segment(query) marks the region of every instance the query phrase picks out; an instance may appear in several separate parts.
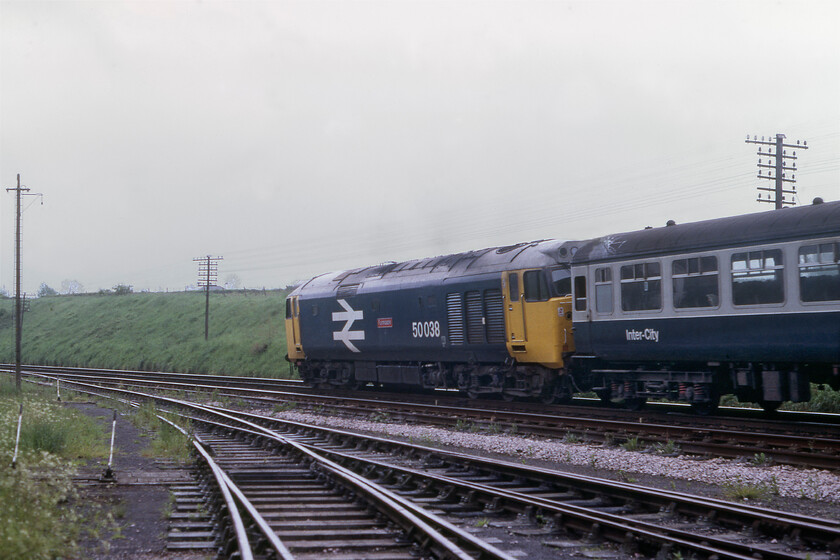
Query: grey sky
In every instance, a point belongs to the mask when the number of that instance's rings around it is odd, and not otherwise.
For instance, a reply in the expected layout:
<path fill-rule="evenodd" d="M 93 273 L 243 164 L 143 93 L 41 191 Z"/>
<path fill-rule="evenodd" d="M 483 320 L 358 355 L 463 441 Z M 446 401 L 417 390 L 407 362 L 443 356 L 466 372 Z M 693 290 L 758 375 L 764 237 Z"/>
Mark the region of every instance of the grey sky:
<path fill-rule="evenodd" d="M 24 212 L 24 291 L 35 292 L 42 281 L 58 289 L 63 279 L 76 279 L 90 291 L 126 282 L 138 289 L 180 289 L 196 280 L 195 256 L 221 254 L 220 279 L 236 273 L 247 287 L 278 287 L 324 271 L 542 238 L 584 238 L 619 231 L 771 209 L 756 202 L 756 147 L 743 143 L 747 134 L 787 134 L 789 140 L 807 140 L 810 149 L 797 154 L 799 201 L 840 199 L 840 4 L 835 1 L 785 2 L 597 2 L 340 1 L 336 2 L 1 2 L 0 11 L 0 186 L 13 188 L 17 172 L 27 187 L 46 196 Z M 13 195 L 0 193 L 0 285 L 13 290 Z"/>

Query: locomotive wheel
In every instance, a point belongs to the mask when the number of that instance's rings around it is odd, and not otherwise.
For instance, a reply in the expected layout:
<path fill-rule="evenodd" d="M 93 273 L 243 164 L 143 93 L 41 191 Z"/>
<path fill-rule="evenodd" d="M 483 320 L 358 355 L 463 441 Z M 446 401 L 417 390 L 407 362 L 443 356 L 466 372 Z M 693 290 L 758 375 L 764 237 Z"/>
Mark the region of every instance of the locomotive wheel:
<path fill-rule="evenodd" d="M 642 409 L 646 403 L 647 398 L 643 397 L 633 397 L 629 398 L 624 398 L 624 407 L 632 411 L 638 411 Z"/>
<path fill-rule="evenodd" d="M 760 406 L 762 407 L 764 411 L 768 413 L 772 413 L 776 411 L 778 407 L 782 404 L 782 401 L 767 401 L 761 400 L 763 401 L 759 401 Z"/>
<path fill-rule="evenodd" d="M 719 400 L 717 401 L 713 401 L 698 403 L 691 403 L 691 407 L 692 411 L 699 415 L 704 416 L 710 415 L 714 413 L 718 410 L 719 406 Z"/>

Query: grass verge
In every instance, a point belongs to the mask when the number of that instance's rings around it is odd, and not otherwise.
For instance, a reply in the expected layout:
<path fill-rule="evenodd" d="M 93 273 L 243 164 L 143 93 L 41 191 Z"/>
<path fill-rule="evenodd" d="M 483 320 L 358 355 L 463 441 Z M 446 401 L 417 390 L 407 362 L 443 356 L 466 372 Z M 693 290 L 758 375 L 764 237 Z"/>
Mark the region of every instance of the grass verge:
<path fill-rule="evenodd" d="M 103 456 L 107 451 L 107 437 L 102 428 L 92 419 L 65 408 L 55 401 L 52 392 L 48 396 L 42 388 L 24 384 L 22 395 L 17 395 L 12 380 L 0 377 L 0 492 L 0 549 L 3 559 L 45 560 L 75 555 L 78 540 L 88 529 L 84 520 L 70 504 L 76 497 L 72 479 L 77 460 Z M 23 421 L 16 468 L 11 468 L 14 451 L 20 403 L 23 403 Z"/>

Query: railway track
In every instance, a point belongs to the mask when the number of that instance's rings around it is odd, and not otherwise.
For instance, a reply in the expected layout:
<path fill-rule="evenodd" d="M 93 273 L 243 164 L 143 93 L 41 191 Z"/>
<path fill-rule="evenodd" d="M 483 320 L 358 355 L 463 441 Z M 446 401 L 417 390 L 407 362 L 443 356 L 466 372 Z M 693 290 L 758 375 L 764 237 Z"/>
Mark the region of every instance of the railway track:
<path fill-rule="evenodd" d="M 684 415 L 631 414 L 625 411 L 605 417 L 594 415 L 587 409 L 586 414 L 562 415 L 548 409 L 538 408 L 534 412 L 515 409 L 481 408 L 458 399 L 449 399 L 444 395 L 429 402 L 406 402 L 331 394 L 314 394 L 297 383 L 290 383 L 286 390 L 278 390 L 273 382 L 251 378 L 239 382 L 239 378 L 177 374 L 143 374 L 139 372 L 71 371 L 64 374 L 52 368 L 36 368 L 32 371 L 51 371 L 50 375 L 64 379 L 123 386 L 152 387 L 185 392 L 203 391 L 244 398 L 273 405 L 280 401 L 291 401 L 312 407 L 329 406 L 333 414 L 369 416 L 373 413 L 385 414 L 395 420 L 445 427 L 468 424 L 482 428 L 562 439 L 571 435 L 582 441 L 619 444 L 634 439 L 650 445 L 667 445 L 683 453 L 716 457 L 752 459 L 758 457 L 768 462 L 824 469 L 840 469 L 840 425 L 732 418 L 708 418 Z"/>
<path fill-rule="evenodd" d="M 315 557 L 331 547 L 318 548 L 317 541 L 347 548 L 347 557 L 379 558 L 353 551 L 350 537 L 341 533 L 332 541 L 304 532 L 313 528 L 290 529 L 294 522 L 283 516 L 300 504 L 304 510 L 299 519 L 317 519 L 313 512 L 352 510 L 353 506 L 337 506 L 339 497 L 350 495 L 354 504 L 363 495 L 382 494 L 406 509 L 411 504 L 414 517 L 442 532 L 441 540 L 458 545 L 460 552 L 477 557 L 510 557 L 494 547 L 482 547 L 477 539 L 462 529 L 455 531 L 458 523 L 479 518 L 492 525 L 514 527 L 519 539 L 542 545 L 568 546 L 569 539 L 580 542 L 605 540 L 620 546 L 624 550 L 664 558 L 690 554 L 703 558 L 827 559 L 840 557 L 840 524 L 835 520 L 818 519 L 632 485 L 447 452 L 441 450 L 190 403 L 176 399 L 147 396 L 122 389 L 107 389 L 131 399 L 155 398 L 188 419 L 198 434 L 198 446 L 214 459 L 284 545 L 294 557 Z M 374 547 L 397 557 L 418 545 L 404 546 L 403 540 L 416 534 L 417 527 L 402 525 L 397 531 L 373 524 L 386 532 L 354 540 L 380 543 Z M 421 553 L 441 558 L 446 546 L 440 545 Z M 383 512 L 390 508 L 364 502 L 363 510 Z M 92 391 L 103 391 L 101 387 L 75 382 L 75 386 Z M 281 520 L 272 525 L 267 512 L 276 512 Z M 312 479 L 328 480 L 327 485 L 318 487 Z M 369 483 L 371 487 L 350 485 L 348 481 Z M 314 502 L 306 502 L 307 491 L 311 491 Z M 296 499 L 287 491 L 303 491 Z M 317 502 L 329 495 L 329 502 Z"/>

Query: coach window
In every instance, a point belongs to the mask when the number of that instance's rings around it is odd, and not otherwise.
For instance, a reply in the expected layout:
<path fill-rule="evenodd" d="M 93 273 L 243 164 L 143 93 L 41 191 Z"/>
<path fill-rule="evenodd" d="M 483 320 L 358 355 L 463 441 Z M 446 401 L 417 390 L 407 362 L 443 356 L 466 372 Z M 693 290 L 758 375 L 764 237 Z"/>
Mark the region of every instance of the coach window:
<path fill-rule="evenodd" d="M 736 253 L 732 255 L 732 281 L 733 301 L 734 305 L 754 305 L 780 303 L 784 301 L 783 269 L 782 252 L 778 248 L 773 250 L 755 251 Z"/>
<path fill-rule="evenodd" d="M 545 275 L 542 270 L 533 270 L 525 272 L 523 276 L 525 301 L 529 302 L 546 301 L 549 299 L 549 290 Z"/>
<path fill-rule="evenodd" d="M 835 242 L 816 245 L 804 246 L 799 249 L 799 261 L 800 297 L 803 302 L 829 301 L 840 300 L 840 243 Z"/>
<path fill-rule="evenodd" d="M 661 310 L 661 268 L 659 262 L 648 262 L 622 266 L 620 270 L 621 280 L 621 303 L 623 311 Z"/>
<path fill-rule="evenodd" d="M 719 303 L 718 260 L 715 256 L 674 260 L 672 264 L 673 306 L 678 309 L 691 308 L 717 307 Z"/>
<path fill-rule="evenodd" d="M 575 308 L 576 311 L 586 311 L 587 307 L 586 280 L 586 276 L 576 276 L 574 280 Z"/>
<path fill-rule="evenodd" d="M 612 272 L 611 268 L 597 268 L 595 271 L 595 308 L 598 313 L 613 313 L 613 295 Z"/>

